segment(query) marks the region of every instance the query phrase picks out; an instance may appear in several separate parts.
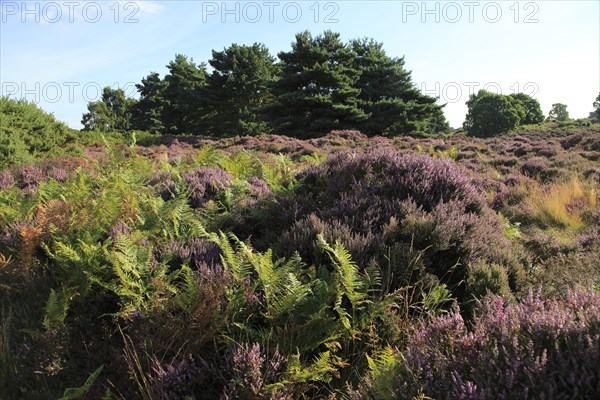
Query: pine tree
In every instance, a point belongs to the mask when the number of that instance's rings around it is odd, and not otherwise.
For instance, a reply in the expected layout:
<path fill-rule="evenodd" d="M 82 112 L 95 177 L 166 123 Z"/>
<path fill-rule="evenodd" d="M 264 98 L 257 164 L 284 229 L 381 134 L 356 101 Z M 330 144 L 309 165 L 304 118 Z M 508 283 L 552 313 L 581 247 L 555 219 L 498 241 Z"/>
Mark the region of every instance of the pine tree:
<path fill-rule="evenodd" d="M 423 131 L 433 133 L 448 130 L 448 125 L 443 115 L 442 108 L 435 103 L 437 99 L 422 94 L 412 81 L 411 72 L 406 70 L 404 58 L 391 58 L 385 52 L 382 44 L 370 39 L 357 39 L 350 42 L 351 47 L 356 56 L 352 67 L 360 73 L 360 77 L 354 86 L 361 91 L 358 97 L 360 107 L 371 117 L 358 126 L 361 131 L 369 135 L 386 134 L 390 135 L 409 133 L 415 131 Z"/>
<path fill-rule="evenodd" d="M 162 120 L 162 114 L 166 105 L 164 94 L 166 86 L 166 82 L 160 78 L 159 73 L 153 72 L 146 77 L 142 79 L 141 84 L 137 84 L 136 87 L 140 95 L 140 99 L 133 108 L 133 123 L 134 129 L 142 130 L 154 133 L 159 133 L 164 131 L 164 126 Z"/>
<path fill-rule="evenodd" d="M 351 49 L 340 41 L 340 34 L 327 31 L 314 38 L 306 31 L 296 35 L 296 40 L 292 45 L 292 51 L 279 53 L 281 78 L 273 84 L 273 93 L 276 97 L 275 103 L 265 109 L 276 133 L 300 137 L 308 137 L 326 133 L 334 129 L 354 128 L 356 124 L 366 119 L 367 115 L 358 107 L 357 100 L 360 91 L 355 85 L 360 73 L 353 68 L 354 55 Z"/>
<path fill-rule="evenodd" d="M 268 124 L 259 117 L 259 109 L 270 103 L 272 99 L 269 86 L 276 76 L 275 60 L 264 45 L 256 43 L 251 46 L 233 44 L 221 52 L 213 51 L 212 58 L 208 63 L 215 69 L 209 77 L 206 91 L 209 113 L 208 120 L 210 125 L 209 129 L 211 133 L 219 136 L 240 135 L 253 135 L 268 132 Z"/>
<path fill-rule="evenodd" d="M 202 128 L 203 106 L 203 88 L 205 87 L 207 78 L 206 65 L 202 63 L 198 65 L 194 64 L 193 59 L 188 60 L 186 56 L 177 53 L 174 61 L 171 61 L 167 66 L 169 72 L 164 79 L 166 86 L 164 92 L 165 106 L 162 113 L 162 121 L 166 131 L 174 133 L 199 133 Z"/>

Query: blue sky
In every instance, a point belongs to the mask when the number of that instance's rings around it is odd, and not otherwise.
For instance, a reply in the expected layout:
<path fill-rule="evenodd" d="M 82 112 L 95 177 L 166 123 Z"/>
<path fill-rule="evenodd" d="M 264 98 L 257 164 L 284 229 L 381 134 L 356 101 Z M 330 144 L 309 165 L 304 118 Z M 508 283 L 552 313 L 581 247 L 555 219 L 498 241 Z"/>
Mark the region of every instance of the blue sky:
<path fill-rule="evenodd" d="M 503 93 L 524 92 L 538 99 L 546 116 L 553 103 L 567 103 L 571 117 L 585 117 L 592 109 L 592 103 L 600 91 L 600 1 L 313 1 L 103 1 L 10 1 L 0 0 L 0 94 L 31 100 L 74 128 L 81 128 L 80 121 L 88 102 L 99 99 L 98 90 L 105 86 L 119 87 L 136 97 L 135 85 L 151 71 L 165 74 L 165 66 L 178 52 L 191 57 L 198 63 L 210 59 L 212 49 L 221 50 L 233 43 L 243 44 L 264 43 L 275 56 L 280 51 L 288 51 L 296 33 L 307 30 L 317 34 L 329 29 L 340 33 L 344 41 L 361 37 L 371 37 L 381 42 L 389 55 L 405 58 L 407 68 L 412 71 L 413 81 L 426 93 L 440 98 L 439 103 L 447 103 L 445 113 L 452 126 L 459 127 L 465 119 L 467 95 L 482 88 Z"/>

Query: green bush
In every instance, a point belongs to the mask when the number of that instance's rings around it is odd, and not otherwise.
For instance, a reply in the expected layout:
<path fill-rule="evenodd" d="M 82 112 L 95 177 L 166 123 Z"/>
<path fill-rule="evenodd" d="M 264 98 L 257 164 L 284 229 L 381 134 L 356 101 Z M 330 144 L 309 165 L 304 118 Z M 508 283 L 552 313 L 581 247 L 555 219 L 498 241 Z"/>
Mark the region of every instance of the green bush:
<path fill-rule="evenodd" d="M 489 291 L 495 294 L 499 294 L 505 296 L 511 294 L 509 283 L 508 274 L 503 266 L 496 264 L 487 265 L 484 263 L 475 263 L 470 265 L 467 281 L 467 285 L 471 294 L 479 298 L 484 296 Z"/>
<path fill-rule="evenodd" d="M 46 154 L 56 154 L 63 151 L 66 146 L 76 138 L 76 133 L 65 124 L 57 121 L 54 116 L 43 111 L 34 104 L 24 100 L 16 100 L 1 96 L 0 101 L 0 169 L 32 161 Z"/>

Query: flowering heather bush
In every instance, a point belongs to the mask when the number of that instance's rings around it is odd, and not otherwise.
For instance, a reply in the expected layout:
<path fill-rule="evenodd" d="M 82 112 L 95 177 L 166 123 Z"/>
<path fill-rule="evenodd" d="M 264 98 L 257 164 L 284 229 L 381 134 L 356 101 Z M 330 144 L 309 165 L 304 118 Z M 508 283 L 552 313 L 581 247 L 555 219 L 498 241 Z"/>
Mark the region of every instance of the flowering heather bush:
<path fill-rule="evenodd" d="M 35 166 L 30 165 L 26 165 L 17 169 L 15 175 L 19 188 L 29 191 L 30 190 L 36 190 L 40 183 L 41 183 L 47 180 L 40 168 Z"/>
<path fill-rule="evenodd" d="M 319 256 L 312 251 L 315 247 L 313 242 L 317 233 L 339 235 L 338 239 L 347 246 L 358 264 L 364 267 L 373 262 L 397 277 L 407 275 L 405 259 L 390 262 L 386 257 L 394 247 L 394 254 L 408 253 L 410 249 L 422 252 L 423 270 L 413 275 L 414 280 L 421 278 L 420 273 L 434 274 L 450 286 L 458 297 L 465 301 L 468 297 L 464 285 L 468 264 L 477 260 L 503 265 L 507 270 L 517 266 L 510 259 L 510 246 L 503 234 L 502 224 L 468 176 L 450 161 L 426 156 L 402 155 L 395 152 L 374 150 L 364 155 L 342 154 L 306 171 L 301 177 L 303 184 L 293 196 L 280 198 L 263 233 L 265 242 L 275 243 L 275 248 L 285 254 L 297 249 L 307 262 L 312 262 Z"/>
<path fill-rule="evenodd" d="M 541 233 L 531 234 L 523 243 L 535 260 L 545 260 L 559 255 L 560 254 L 566 254 L 575 250 L 574 245 L 569 243 L 564 243 L 552 236 Z"/>
<path fill-rule="evenodd" d="M 515 146 L 513 151 L 512 152 L 515 156 L 520 157 L 521 157 L 527 154 L 532 151 L 532 147 L 530 145 L 526 144 L 521 144 L 523 145 L 519 145 Z"/>
<path fill-rule="evenodd" d="M 534 268 L 527 275 L 527 280 L 531 287 L 540 287 L 544 297 L 554 299 L 558 298 L 562 299 L 566 299 L 569 291 L 577 287 L 592 287 L 600 283 L 600 241 L 590 243 L 580 251 L 572 251 L 568 253 L 561 253 L 536 263 Z"/>
<path fill-rule="evenodd" d="M 121 221 L 119 221 L 112 227 L 109 233 L 109 237 L 112 239 L 113 243 L 117 242 L 117 241 L 121 235 L 129 235 L 131 232 L 129 226 Z"/>
<path fill-rule="evenodd" d="M 169 163 L 175 163 L 187 158 L 191 157 L 193 152 L 193 148 L 191 144 L 185 142 L 181 142 L 177 139 L 174 139 L 169 145 L 167 151 Z"/>
<path fill-rule="evenodd" d="M 474 330 L 470 332 L 456 309 L 447 315 L 439 316 L 421 324 L 415 328 L 404 355 L 405 363 L 398 372 L 394 394 L 398 399 L 411 399 L 420 392 L 435 399 L 550 399 L 595 398 L 600 392 L 600 370 L 597 363 L 600 358 L 600 296 L 592 291 L 574 291 L 569 294 L 566 301 L 542 300 L 539 292 L 530 292 L 521 304 L 507 305 L 501 297 L 492 298 L 485 302 L 480 315 L 475 322 Z"/>
<path fill-rule="evenodd" d="M 167 201 L 173 199 L 175 194 L 177 193 L 177 187 L 176 183 L 173 178 L 172 174 L 166 171 L 160 171 L 150 178 L 149 184 L 154 187 L 155 193 L 159 195 L 163 200 Z"/>
<path fill-rule="evenodd" d="M 219 260 L 220 250 L 216 244 L 203 238 L 193 237 L 186 240 L 175 240 L 168 243 L 160 250 L 161 258 L 165 257 L 168 254 L 174 257 L 175 264 L 179 263 L 184 263 L 197 270 L 198 269 L 205 265 L 215 265 Z"/>
<path fill-rule="evenodd" d="M 282 385 L 278 386 L 272 385 L 283 380 L 287 364 L 285 359 L 276 348 L 272 355 L 265 354 L 258 343 L 251 344 L 253 345 L 243 344 L 237 346 L 232 355 L 226 361 L 231 377 L 229 382 L 226 386 L 221 399 L 225 400 L 244 399 L 257 399 L 284 400 L 293 398 L 288 388 Z"/>
<path fill-rule="evenodd" d="M 0 231 L 0 245 L 3 249 L 7 249 L 16 250 L 20 246 L 22 237 L 21 238 L 21 233 L 23 229 L 29 227 L 30 225 L 24 221 L 18 220 L 8 225 L 1 230 Z"/>
<path fill-rule="evenodd" d="M 577 133 L 572 135 L 571 135 L 560 141 L 560 143 L 563 149 L 567 150 L 575 146 L 579 143 L 580 143 L 583 138 L 582 134 Z"/>
<path fill-rule="evenodd" d="M 196 379 L 199 373 L 199 369 L 195 364 L 193 359 L 190 355 L 188 358 L 176 359 L 165 365 L 162 364 L 155 356 L 152 360 L 151 370 L 148 377 L 149 385 L 153 394 L 157 399 L 168 400 L 182 400 L 189 396 L 192 390 L 191 386 Z"/>
<path fill-rule="evenodd" d="M 425 156 L 402 156 L 395 152 L 374 150 L 365 155 L 343 154 L 321 165 L 308 170 L 303 176 L 305 185 L 312 192 L 317 188 L 325 190 L 320 193 L 316 193 L 320 200 L 336 197 L 342 197 L 348 193 L 357 192 L 364 195 L 372 194 L 376 197 L 387 198 L 400 201 L 410 198 L 427 211 L 430 211 L 442 202 L 457 201 L 464 203 L 465 210 L 472 212 L 480 212 L 485 203 L 481 195 L 471 183 L 470 178 L 448 161 Z M 344 213 L 351 210 L 339 210 Z"/>
<path fill-rule="evenodd" d="M 528 196 L 529 194 L 527 186 L 520 184 L 516 185 L 509 185 L 503 188 L 494 195 L 492 202 L 492 207 L 496 210 L 500 210 L 503 214 L 508 215 L 512 214 L 507 208 L 520 205 Z"/>
<path fill-rule="evenodd" d="M 534 150 L 534 151 L 537 156 L 549 158 L 556 156 L 557 152 L 554 148 L 546 146 L 537 146 Z"/>
<path fill-rule="evenodd" d="M 12 173 L 7 170 L 0 172 L 0 190 L 5 189 L 15 184 L 21 189 L 27 191 L 32 192 L 36 191 L 40 183 L 45 182 L 50 179 L 53 179 L 62 183 L 66 181 L 69 175 L 68 171 L 62 168 L 50 165 L 40 167 L 32 165 L 26 165 L 18 168 Z"/>
<path fill-rule="evenodd" d="M 272 192 L 267 183 L 263 180 L 257 177 L 252 177 L 248 178 L 248 183 L 250 186 L 251 193 L 254 198 L 259 199 L 267 196 L 271 194 Z"/>
<path fill-rule="evenodd" d="M 202 167 L 196 169 L 192 172 L 184 174 L 183 178 L 187 182 L 190 193 L 190 203 L 192 207 L 197 208 L 204 207 L 209 200 L 216 200 L 219 190 L 231 183 L 233 179 L 230 174 L 223 169 L 219 168 L 206 168 Z"/>
<path fill-rule="evenodd" d="M 595 227 L 594 227 L 579 236 L 578 240 L 579 244 L 582 248 L 587 249 L 591 248 L 595 245 L 600 245 L 600 228 Z M 600 223 L 596 226 L 600 227 Z"/>
<path fill-rule="evenodd" d="M 533 184 L 533 180 L 530 178 L 526 176 L 520 175 L 512 175 L 514 176 L 510 176 L 504 180 L 504 184 L 507 186 L 511 187 L 520 186 L 525 186 Z"/>
<path fill-rule="evenodd" d="M 69 173 L 64 169 L 62 168 L 52 167 L 45 171 L 47 177 L 55 180 L 62 183 L 66 181 L 69 176 Z"/>
<path fill-rule="evenodd" d="M 584 175 L 586 178 L 593 182 L 600 184 L 600 168 L 596 168 L 598 169 L 591 169 L 585 172 Z"/>
<path fill-rule="evenodd" d="M 525 175 L 531 177 L 540 177 L 550 169 L 546 160 L 542 158 L 538 158 L 534 157 L 526 161 L 521 167 L 521 172 Z"/>
<path fill-rule="evenodd" d="M 368 137 L 364 134 L 359 131 L 355 130 L 334 130 L 330 132 L 328 136 L 340 137 L 346 139 L 356 141 L 364 141 L 368 140 Z"/>
<path fill-rule="evenodd" d="M 246 136 L 239 138 L 231 138 L 223 139 L 219 141 L 216 148 L 223 150 L 231 154 L 243 150 L 252 150 L 264 153 L 276 154 L 281 153 L 286 155 L 293 159 L 297 159 L 304 155 L 313 153 L 317 151 L 317 147 L 315 147 L 314 142 L 302 140 L 295 138 L 277 135 L 267 135 L 263 136 Z"/>
<path fill-rule="evenodd" d="M 594 136 L 589 136 L 581 143 L 583 148 L 588 151 L 596 151 L 596 152 L 600 151 L 600 140 L 598 137 L 597 132 Z"/>
<path fill-rule="evenodd" d="M 15 182 L 15 180 L 11 172 L 7 170 L 0 172 L 0 190 L 3 190 L 8 188 L 12 186 Z"/>

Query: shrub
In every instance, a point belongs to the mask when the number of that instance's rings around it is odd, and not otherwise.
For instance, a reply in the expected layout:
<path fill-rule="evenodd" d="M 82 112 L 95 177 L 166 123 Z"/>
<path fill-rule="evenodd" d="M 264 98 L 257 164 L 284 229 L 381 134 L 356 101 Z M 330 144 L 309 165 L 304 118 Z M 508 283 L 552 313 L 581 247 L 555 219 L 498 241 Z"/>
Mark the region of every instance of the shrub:
<path fill-rule="evenodd" d="M 600 354 L 600 296 L 592 291 L 571 291 L 566 301 L 541 300 L 539 292 L 530 292 L 521 304 L 507 305 L 501 297 L 491 298 L 485 302 L 475 323 L 474 330 L 470 332 L 456 309 L 447 315 L 438 316 L 417 326 L 409 341 L 404 357 L 405 361 L 397 371 L 394 395 L 399 399 L 411 399 L 421 393 L 436 399 L 464 399 L 593 398 L 600 390 L 600 370 L 596 367 Z"/>
<path fill-rule="evenodd" d="M 15 182 L 13 175 L 10 171 L 6 170 L 0 172 L 0 190 L 3 190 L 8 188 L 12 186 Z"/>
<path fill-rule="evenodd" d="M 188 186 L 190 193 L 190 205 L 195 208 L 200 208 L 205 206 L 208 201 L 216 199 L 220 189 L 231 183 L 233 179 L 230 174 L 223 169 L 219 168 L 208 168 L 202 167 L 196 169 L 192 172 L 184 174 L 183 177 Z"/>
<path fill-rule="evenodd" d="M 563 149 L 567 150 L 575 146 L 582 141 L 583 137 L 581 133 L 577 133 L 571 135 L 560 141 L 560 143 Z"/>
<path fill-rule="evenodd" d="M 547 161 L 543 158 L 534 157 L 528 160 L 521 166 L 521 172 L 525 175 L 534 178 L 539 178 L 543 176 L 549 170 L 549 166 Z"/>
<path fill-rule="evenodd" d="M 286 256 L 297 249 L 308 262 L 314 262 L 319 256 L 315 251 L 314 238 L 318 232 L 329 238 L 337 236 L 347 247 L 360 266 L 375 265 L 385 273 L 384 280 L 393 280 L 392 290 L 408 283 L 403 277 L 412 276 L 413 282 L 430 273 L 443 280 L 462 301 L 471 297 L 465 294 L 465 281 L 470 263 L 479 260 L 504 266 L 508 271 L 513 263 L 508 242 L 503 235 L 502 222 L 489 207 L 481 193 L 476 189 L 468 175 L 448 160 L 424 156 L 402 155 L 395 152 L 375 150 L 363 155 L 341 154 L 318 166 L 310 168 L 298 177 L 303 183 L 294 195 L 280 197 L 265 218 L 271 223 L 253 237 L 260 236 L 259 244 L 275 243 L 274 248 Z M 411 262 L 404 254 L 410 254 L 420 259 L 418 270 L 411 272 Z"/>
<path fill-rule="evenodd" d="M 289 400 L 293 398 L 288 388 L 279 382 L 284 381 L 287 363 L 276 347 L 272 355 L 265 354 L 258 342 L 251 345 L 245 344 L 239 345 L 227 359 L 228 368 L 226 368 L 231 375 L 222 395 L 222 399 L 226 400 L 241 399 L 254 399 Z"/>
<path fill-rule="evenodd" d="M 14 100 L 7 97 L 0 97 L 0 170 L 5 168 L 32 161 L 48 154 L 64 152 L 67 145 L 76 138 L 75 132 L 63 123 L 56 121 L 53 115 L 44 112 L 33 103 L 22 100 Z"/>
<path fill-rule="evenodd" d="M 467 283 L 470 293 L 479 298 L 483 297 L 488 291 L 498 294 L 506 296 L 510 294 L 508 275 L 506 271 L 501 265 L 493 264 L 489 266 L 481 263 L 475 263 L 470 266 Z"/>
<path fill-rule="evenodd" d="M 177 185 L 172 174 L 166 171 L 158 171 L 155 175 L 151 177 L 148 184 L 154 187 L 154 192 L 166 201 L 173 199 L 177 193 Z"/>

